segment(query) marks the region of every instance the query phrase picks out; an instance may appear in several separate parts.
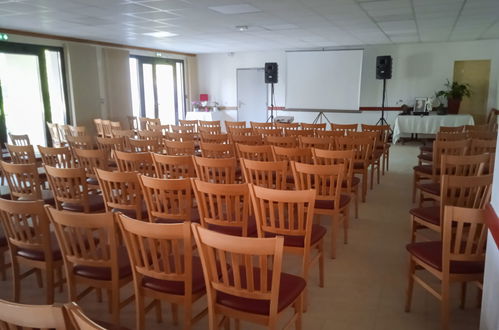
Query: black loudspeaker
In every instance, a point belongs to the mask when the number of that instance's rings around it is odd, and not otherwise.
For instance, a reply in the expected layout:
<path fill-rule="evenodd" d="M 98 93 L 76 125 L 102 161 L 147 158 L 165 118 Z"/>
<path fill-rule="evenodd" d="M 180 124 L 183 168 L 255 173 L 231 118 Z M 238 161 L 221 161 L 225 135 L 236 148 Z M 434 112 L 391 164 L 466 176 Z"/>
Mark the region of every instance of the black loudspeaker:
<path fill-rule="evenodd" d="M 264 68 L 265 74 L 265 83 L 269 84 L 270 83 L 277 83 L 278 81 L 278 64 L 274 62 L 269 62 L 271 63 L 265 63 L 265 70 Z"/>
<path fill-rule="evenodd" d="M 385 56 L 377 56 L 376 61 L 376 79 L 391 79 L 392 75 L 392 57 L 387 55 Z"/>

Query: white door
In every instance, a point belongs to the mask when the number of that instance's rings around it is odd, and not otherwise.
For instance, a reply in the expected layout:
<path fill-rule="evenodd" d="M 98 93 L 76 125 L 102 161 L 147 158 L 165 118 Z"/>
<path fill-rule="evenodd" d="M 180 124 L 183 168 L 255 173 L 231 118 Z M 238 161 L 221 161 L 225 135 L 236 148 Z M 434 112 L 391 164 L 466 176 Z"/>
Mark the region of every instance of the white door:
<path fill-rule="evenodd" d="M 237 120 L 250 122 L 250 121 L 261 122 L 266 122 L 267 118 L 267 85 L 264 80 L 264 68 L 253 68 L 251 69 L 237 69 L 237 93 L 238 105 Z"/>

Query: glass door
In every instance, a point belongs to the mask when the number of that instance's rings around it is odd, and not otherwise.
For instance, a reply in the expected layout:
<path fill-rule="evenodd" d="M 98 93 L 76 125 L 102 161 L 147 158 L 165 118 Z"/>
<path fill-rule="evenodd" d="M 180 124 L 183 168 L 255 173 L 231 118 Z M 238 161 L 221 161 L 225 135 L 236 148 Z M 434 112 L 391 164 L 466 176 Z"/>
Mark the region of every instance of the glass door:
<path fill-rule="evenodd" d="M 27 134 L 32 145 L 45 145 L 50 144 L 46 122 L 51 122 L 63 124 L 67 123 L 67 115 L 66 92 L 63 76 L 62 50 L 56 48 L 39 46 L 6 43 L 0 45 L 0 139 L 2 143 L 8 142 L 7 133 L 11 133 L 16 135 Z"/>
<path fill-rule="evenodd" d="M 185 105 L 184 84 L 183 61 L 158 58 L 141 57 L 135 56 L 130 58 L 131 83 L 133 112 L 134 116 L 139 116 L 151 118 L 159 118 L 162 124 L 176 124 L 178 120 L 184 118 Z"/>

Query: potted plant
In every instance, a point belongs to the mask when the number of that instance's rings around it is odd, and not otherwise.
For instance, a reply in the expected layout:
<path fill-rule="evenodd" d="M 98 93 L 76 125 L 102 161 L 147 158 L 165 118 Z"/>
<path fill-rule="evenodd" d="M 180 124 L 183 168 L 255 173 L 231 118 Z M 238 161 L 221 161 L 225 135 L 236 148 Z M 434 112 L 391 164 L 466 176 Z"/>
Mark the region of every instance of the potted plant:
<path fill-rule="evenodd" d="M 448 108 L 447 112 L 450 114 L 457 114 L 463 97 L 471 97 L 471 92 L 469 84 L 464 83 L 464 84 L 454 81 L 451 83 L 448 79 L 445 85 L 446 89 L 438 91 L 436 94 L 437 97 L 446 97 L 448 102 Z"/>

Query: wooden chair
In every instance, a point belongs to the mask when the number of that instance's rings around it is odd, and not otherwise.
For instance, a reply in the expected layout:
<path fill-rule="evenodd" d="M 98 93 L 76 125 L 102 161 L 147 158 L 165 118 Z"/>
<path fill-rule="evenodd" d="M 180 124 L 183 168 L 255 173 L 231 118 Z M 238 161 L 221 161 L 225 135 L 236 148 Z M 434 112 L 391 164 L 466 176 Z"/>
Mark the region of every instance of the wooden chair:
<path fill-rule="evenodd" d="M 211 158 L 231 158 L 235 157 L 235 153 L 234 144 L 208 143 L 202 142 L 200 144 L 201 153 L 202 157 Z"/>
<path fill-rule="evenodd" d="M 114 158 L 117 162 L 118 170 L 122 172 L 137 172 L 141 174 L 153 177 L 156 176 L 156 173 L 153 160 L 152 158 L 152 154 L 147 152 L 143 153 L 133 153 L 117 151 L 114 151 Z"/>
<path fill-rule="evenodd" d="M 62 277 L 62 260 L 61 253 L 55 237 L 50 231 L 50 224 L 42 201 L 16 201 L 0 199 L 0 213 L 2 225 L 7 238 L 12 266 L 13 296 L 14 301 L 19 302 L 21 295 L 21 280 L 34 273 L 36 273 L 41 287 L 41 272 L 43 272 L 45 279 L 44 284 L 47 304 L 52 304 L 54 301 L 54 285 L 59 285 L 62 291 L 63 280 Z M 21 266 L 25 271 L 21 273 Z"/>
<path fill-rule="evenodd" d="M 469 150 L 469 154 L 472 155 L 477 155 L 485 153 L 490 153 L 494 154 L 496 151 L 496 140 L 471 139 L 470 147 Z"/>
<path fill-rule="evenodd" d="M 219 126 L 200 126 L 198 129 L 199 133 L 201 134 L 210 135 L 208 134 L 218 135 L 222 134 L 221 127 Z"/>
<path fill-rule="evenodd" d="M 98 290 L 103 289 L 108 291 L 109 301 L 113 324 L 118 326 L 120 322 L 120 310 L 133 300 L 133 295 L 122 301 L 120 290 L 126 285 L 132 281 L 132 272 L 126 251 L 119 243 L 119 234 L 116 222 L 112 213 L 87 214 L 57 210 L 50 206 L 44 206 L 55 229 L 57 239 L 60 245 L 66 271 L 66 278 L 68 285 L 68 295 L 69 301 L 78 301 L 94 289 Z M 78 293 L 78 285 L 85 285 L 85 289 Z"/>
<path fill-rule="evenodd" d="M 163 146 L 160 140 L 154 139 L 129 139 L 128 142 L 131 148 L 132 153 L 133 152 L 153 152 L 162 153 L 163 151 Z"/>
<path fill-rule="evenodd" d="M 313 212 L 316 192 L 312 189 L 308 190 L 278 190 L 250 185 L 250 193 L 256 218 L 258 234 L 259 238 L 271 237 L 279 235 L 284 237 L 284 252 L 300 255 L 302 259 L 302 264 L 301 277 L 307 282 L 310 267 L 317 262 L 319 267 L 319 283 L 320 287 L 324 287 L 324 263 L 323 240 L 326 233 L 326 228 L 318 224 L 313 224 Z M 304 298 L 303 310 L 306 311 L 308 299 L 307 298 L 307 290 L 303 292 Z M 312 250 L 318 250 L 313 258 L 312 256 Z"/>
<path fill-rule="evenodd" d="M 128 148 L 127 147 L 124 137 L 120 137 L 104 138 L 98 137 L 96 138 L 97 142 L 97 145 L 98 149 L 104 152 L 105 152 L 106 156 L 110 163 L 110 166 L 116 164 L 114 164 L 113 155 L 113 150 L 124 151 Z"/>
<path fill-rule="evenodd" d="M 331 130 L 334 131 L 343 131 L 345 135 L 349 132 L 356 132 L 358 128 L 358 124 L 333 124 L 335 123 L 331 124 Z"/>
<path fill-rule="evenodd" d="M 246 121 L 227 121 L 226 119 L 225 124 L 225 126 L 227 133 L 231 134 L 232 133 L 232 129 L 245 128 L 246 128 Z"/>
<path fill-rule="evenodd" d="M 12 145 L 17 146 L 27 146 L 31 144 L 30 141 L 28 134 L 16 135 L 9 133 L 8 134 L 10 139 L 12 143 Z"/>
<path fill-rule="evenodd" d="M 314 160 L 314 164 L 321 165 L 330 165 L 343 164 L 345 169 L 343 177 L 342 187 L 342 191 L 348 193 L 353 197 L 355 205 L 355 218 L 358 218 L 358 207 L 360 179 L 353 175 L 355 152 L 354 150 L 329 150 L 317 149 L 313 148 L 312 152 Z"/>
<path fill-rule="evenodd" d="M 236 158 L 210 158 L 200 157 L 194 156 L 193 159 L 197 176 L 202 181 L 217 183 L 232 184 L 236 182 L 236 171 L 237 163 Z"/>
<path fill-rule="evenodd" d="M 270 123 L 268 122 L 265 123 L 261 122 L 256 122 L 250 121 L 250 126 L 253 130 L 258 129 L 273 129 L 274 127 L 274 125 L 271 121 Z"/>
<path fill-rule="evenodd" d="M 254 135 L 254 132 L 252 128 L 242 127 L 231 127 L 228 131 L 231 137 L 234 136 L 244 135 L 245 136 L 250 136 Z"/>
<path fill-rule="evenodd" d="M 42 182 L 37 168 L 35 164 L 17 164 L 7 163 L 3 161 L 0 161 L 4 177 L 6 178 L 8 184 L 11 197 L 12 200 L 19 200 L 24 201 L 31 200 L 43 200 L 45 203 L 55 205 L 54 197 L 51 191 L 43 188 Z"/>
<path fill-rule="evenodd" d="M 433 155 L 432 157 L 433 161 L 431 165 L 420 165 L 413 167 L 414 174 L 413 177 L 413 202 L 416 202 L 416 196 L 418 184 L 423 180 L 427 180 L 438 181 L 437 175 L 439 177 L 441 155 L 465 155 L 470 145 L 470 140 L 444 141 L 434 140 L 432 151 Z"/>
<path fill-rule="evenodd" d="M 204 128 L 221 128 L 221 122 L 219 121 L 209 120 L 211 121 L 205 121 L 199 120 L 199 129 Z M 201 130 L 198 131 L 201 132 Z"/>
<path fill-rule="evenodd" d="M 497 138 L 497 131 L 471 131 L 467 133 L 468 137 L 472 139 L 491 140 L 496 140 Z"/>
<path fill-rule="evenodd" d="M 113 137 L 118 138 L 125 138 L 125 145 L 126 145 L 128 138 L 134 138 L 136 133 L 135 132 L 134 130 L 113 130 Z"/>
<path fill-rule="evenodd" d="M 156 172 L 156 177 L 163 179 L 176 179 L 196 177 L 195 167 L 191 156 L 172 156 L 168 155 L 152 154 L 154 165 Z"/>
<path fill-rule="evenodd" d="M 199 121 L 197 120 L 179 120 L 179 124 L 183 126 L 195 126 L 195 128 L 198 124 L 199 126 Z"/>
<path fill-rule="evenodd" d="M 371 167 L 370 178 L 370 189 L 373 190 L 374 180 L 374 176 L 375 170 L 377 175 L 377 183 L 380 184 L 380 179 L 381 159 L 383 154 L 383 150 L 377 149 L 379 133 L 375 131 L 364 131 L 360 132 L 347 132 L 347 137 L 358 139 L 371 139 L 370 147 L 371 149 L 369 153 L 369 166 Z"/>
<path fill-rule="evenodd" d="M 172 125 L 154 125 L 156 126 L 152 126 L 152 131 L 150 132 L 154 132 L 153 136 L 159 134 L 157 133 L 161 134 L 162 137 L 165 137 L 170 131 L 170 126 L 174 126 Z"/>
<path fill-rule="evenodd" d="M 270 135 L 265 137 L 265 144 L 270 146 L 272 145 L 280 147 L 294 148 L 299 146 L 298 139 L 294 136 L 274 136 Z"/>
<path fill-rule="evenodd" d="M 276 329 L 278 321 L 286 315 L 288 307 L 292 306 L 295 310 L 291 317 L 286 323 L 286 329 L 294 323 L 296 329 L 301 329 L 302 297 L 306 284 L 302 278 L 282 272 L 283 237 L 269 238 L 252 238 L 231 236 L 209 230 L 197 225 L 192 225 L 194 237 L 201 257 L 207 293 L 209 316 L 209 330 L 219 329 L 220 322 L 232 318 L 236 319 L 237 324 L 242 320 L 263 325 L 271 329 Z"/>
<path fill-rule="evenodd" d="M 94 137 L 92 136 L 67 136 L 66 139 L 67 137 L 68 144 L 71 150 L 73 151 L 76 149 L 85 149 L 89 150 L 91 149 L 95 149 L 95 144 Z M 74 156 L 73 154 L 74 158 L 77 158 Z"/>
<path fill-rule="evenodd" d="M 0 280 L 2 281 L 6 281 L 7 277 L 7 269 L 11 267 L 11 263 L 7 262 L 6 258 L 5 257 L 7 253 L 9 250 L 7 239 L 3 233 L 3 231 L 0 225 Z"/>
<path fill-rule="evenodd" d="M 464 132 L 437 132 L 435 140 L 438 141 L 459 141 L 468 139 L 468 134 Z M 433 144 L 430 146 L 420 146 L 420 153 L 418 156 L 418 165 L 431 164 L 433 161 Z"/>
<path fill-rule="evenodd" d="M 316 131 L 316 130 L 325 131 L 326 129 L 326 123 L 311 123 L 313 124 L 307 123 L 301 123 L 301 128 L 305 130 L 309 130 Z"/>
<path fill-rule="evenodd" d="M 148 219 L 148 214 L 137 173 L 135 172 L 112 172 L 99 169 L 95 170 L 100 188 L 101 188 L 105 204 L 105 208 L 106 212 L 120 212 L 132 218 L 139 220 L 144 220 Z"/>
<path fill-rule="evenodd" d="M 199 222 L 199 216 L 197 208 L 193 206 L 193 197 L 191 184 L 189 178 L 179 179 L 164 179 L 152 178 L 145 176 L 139 176 L 140 184 L 142 188 L 142 192 L 146 203 L 150 222 L 169 223 L 175 223 L 191 221 L 192 222 Z"/>
<path fill-rule="evenodd" d="M 158 141 L 159 144 L 163 138 L 163 136 L 162 132 L 155 129 L 153 130 L 141 130 L 137 132 L 139 139 L 151 140 L 155 140 Z M 152 127 L 157 128 L 157 126 L 154 126 Z"/>
<path fill-rule="evenodd" d="M 34 147 L 31 145 L 23 145 L 15 146 L 17 145 L 5 144 L 6 147 L 9 153 L 11 158 L 11 162 L 15 164 L 36 164 L 37 162 L 36 157 L 34 151 Z"/>
<path fill-rule="evenodd" d="M 139 121 L 137 116 L 127 116 L 127 121 L 129 126 L 128 129 L 134 131 L 139 129 Z"/>
<path fill-rule="evenodd" d="M 373 132 L 377 133 L 375 151 L 381 151 L 382 155 L 382 173 L 384 176 L 385 170 L 389 171 L 389 159 L 390 143 L 389 145 L 388 140 L 390 133 L 391 129 L 389 125 L 373 125 L 361 124 L 361 128 L 363 132 Z"/>
<path fill-rule="evenodd" d="M 122 130 L 123 128 L 120 121 L 111 121 L 110 123 L 111 131 L 113 132 L 115 130 Z"/>
<path fill-rule="evenodd" d="M 241 158 L 262 161 L 272 161 L 273 159 L 272 148 L 268 145 L 248 145 L 236 143 L 236 149 L 238 157 Z"/>
<path fill-rule="evenodd" d="M 329 150 L 332 144 L 334 147 L 334 139 L 331 140 L 331 139 L 323 137 L 303 136 L 299 136 L 298 139 L 300 148 L 315 148 Z"/>
<path fill-rule="evenodd" d="M 189 132 L 171 132 L 166 134 L 166 139 L 171 141 L 186 142 L 193 142 L 197 140 L 197 133 Z"/>
<path fill-rule="evenodd" d="M 98 118 L 94 118 L 93 121 L 93 122 L 95 126 L 96 132 L 98 137 L 104 137 L 104 133 L 102 123 L 102 119 Z"/>
<path fill-rule="evenodd" d="M 99 183 L 96 174 L 95 169 L 109 170 L 109 158 L 106 151 L 100 150 L 94 150 L 76 149 L 75 153 L 78 160 L 78 166 L 84 169 L 87 177 L 87 181 L 89 189 L 99 189 Z"/>
<path fill-rule="evenodd" d="M 241 166 L 243 170 L 245 181 L 252 184 L 269 188 L 283 190 L 287 189 L 288 161 L 258 161 L 247 159 L 241 159 Z"/>
<path fill-rule="evenodd" d="M 109 120 L 103 120 L 101 121 L 103 132 L 103 137 L 105 137 L 109 138 L 113 136 L 112 134 L 111 121 Z"/>
<path fill-rule="evenodd" d="M 176 141 L 164 140 L 164 144 L 166 151 L 167 154 L 170 155 L 181 156 L 190 155 L 192 156 L 196 154 L 196 150 L 195 143 L 192 141 Z"/>
<path fill-rule="evenodd" d="M 445 206 L 453 206 L 482 209 L 490 202 L 492 179 L 492 175 L 472 176 L 456 176 L 442 175 L 441 187 L 440 206 L 414 208 L 409 211 L 411 218 L 411 242 L 415 242 L 417 231 L 424 229 L 429 229 L 441 234 L 442 232 L 442 221 L 444 214 L 444 210 Z"/>
<path fill-rule="evenodd" d="M 108 325 L 101 321 L 93 322 L 88 316 L 84 314 L 81 308 L 74 302 L 70 302 L 65 304 L 64 305 L 64 310 L 66 311 L 67 317 L 72 326 L 76 329 L 83 330 L 102 330 L 113 328 L 112 324 Z M 125 330 L 127 328 L 120 327 L 121 330 Z"/>
<path fill-rule="evenodd" d="M 3 329 L 44 329 L 65 330 L 71 327 L 67 320 L 62 306 L 46 305 L 31 305 L 21 304 L 0 300 L 0 324 Z"/>
<path fill-rule="evenodd" d="M 293 173 L 295 185 L 297 190 L 315 189 L 316 193 L 314 208 L 314 215 L 325 215 L 331 217 L 331 258 L 336 258 L 336 245 L 339 226 L 343 222 L 344 236 L 344 244 L 348 243 L 349 205 L 351 199 L 350 194 L 341 194 L 345 168 L 345 164 L 329 165 L 318 165 L 298 163 L 291 161 L 290 165 Z"/>
<path fill-rule="evenodd" d="M 443 132 L 458 133 L 462 133 L 464 130 L 464 126 L 451 127 L 441 126 L 439 128 L 439 132 Z"/>
<path fill-rule="evenodd" d="M 101 195 L 89 192 L 86 173 L 83 168 L 57 168 L 45 165 L 48 181 L 55 199 L 55 204 L 58 210 L 66 210 L 76 212 L 83 212 L 87 213 L 98 212 L 102 212 L 105 208 L 104 201 Z"/>
<path fill-rule="evenodd" d="M 345 132 L 340 130 L 336 131 L 317 130 L 315 132 L 315 136 L 319 137 L 320 138 L 326 138 L 333 139 L 337 137 L 341 137 L 345 136 Z"/>
<path fill-rule="evenodd" d="M 310 136 L 313 136 L 314 134 L 314 130 L 301 129 L 289 130 L 285 129 L 284 135 L 288 137 Z"/>
<path fill-rule="evenodd" d="M 231 140 L 233 144 L 255 145 L 263 145 L 264 141 L 261 136 L 253 135 L 231 135 Z"/>
<path fill-rule="evenodd" d="M 87 135 L 87 131 L 85 126 L 71 126 L 71 130 L 72 136 L 85 136 Z M 110 136 L 110 134 L 107 130 L 105 131 L 108 136 Z"/>
<path fill-rule="evenodd" d="M 272 146 L 272 152 L 274 157 L 274 161 L 280 161 L 282 160 L 293 161 L 312 164 L 313 160 L 311 150 L 310 148 L 288 148 L 282 147 Z"/>
<path fill-rule="evenodd" d="M 72 157 L 72 154 L 69 147 L 45 147 L 38 145 L 38 149 L 41 155 L 42 163 L 46 165 L 63 168 L 68 168 L 75 167 L 74 161 Z"/>
<path fill-rule="evenodd" d="M 68 142 L 67 138 L 71 136 L 72 136 L 71 126 L 66 124 L 59 124 L 58 126 L 61 139 L 62 142 L 67 144 Z"/>
<path fill-rule="evenodd" d="M 62 142 L 59 130 L 58 124 L 56 123 L 54 123 L 46 122 L 49 134 L 50 134 L 51 142 L 51 146 L 55 147 L 59 147 L 63 145 L 64 143 Z"/>
<path fill-rule="evenodd" d="M 335 139 L 336 145 L 337 150 L 355 150 L 354 163 L 354 175 L 359 173 L 362 177 L 362 202 L 366 201 L 367 190 L 368 170 L 369 167 L 372 149 L 372 139 L 368 138 L 339 137 Z"/>
<path fill-rule="evenodd" d="M 289 130 L 300 129 L 300 123 L 285 123 L 275 122 L 274 124 L 275 128 L 278 128 L 282 130 L 284 134 L 285 129 L 286 130 Z"/>
<path fill-rule="evenodd" d="M 265 137 L 270 136 L 281 136 L 283 135 L 283 131 L 281 129 L 277 128 L 254 128 L 254 130 L 255 134 L 260 136 L 265 139 Z"/>
<path fill-rule="evenodd" d="M 207 312 L 206 308 L 193 317 L 192 304 L 205 296 L 206 293 L 200 258 L 193 255 L 193 244 L 190 223 L 168 224 L 159 224 L 138 222 L 123 215 L 118 215 L 119 223 L 127 248 L 134 276 L 134 288 L 136 303 L 136 328 L 140 330 L 145 329 L 145 315 L 148 309 L 144 301 L 146 297 L 154 299 L 152 304 L 156 304 L 156 300 L 163 300 L 172 304 L 173 323 L 177 325 L 178 321 L 177 311 L 178 305 L 182 305 L 184 310 L 183 329 L 191 329 L 192 325 L 203 317 Z"/>
<path fill-rule="evenodd" d="M 408 284 L 405 310 L 410 313 L 414 281 L 440 300 L 441 329 L 450 330 L 450 319 L 451 283 L 461 283 L 461 308 L 464 308 L 465 302 L 467 282 L 482 281 L 485 261 L 485 252 L 487 229 L 485 222 L 484 210 L 458 207 L 446 206 L 444 210 L 442 240 L 438 241 L 421 242 L 408 244 L 407 248 L 410 258 L 408 277 Z M 430 285 L 427 278 L 416 275 L 416 270 L 424 270 L 436 277 L 440 284 L 440 290 L 433 289 L 434 283 Z"/>
<path fill-rule="evenodd" d="M 198 132 L 198 127 L 196 126 L 197 124 L 195 125 L 169 125 L 170 128 L 169 133 L 180 133 L 197 134 Z"/>
<path fill-rule="evenodd" d="M 225 144 L 229 143 L 229 135 L 227 134 L 212 134 L 204 132 L 201 132 L 200 135 L 201 138 L 201 142 L 208 143 L 212 143 Z"/>
<path fill-rule="evenodd" d="M 199 211 L 201 225 L 206 228 L 229 235 L 242 236 L 256 236 L 256 225 L 254 217 L 250 216 L 251 210 L 251 202 L 249 192 L 248 184 L 220 184 L 205 182 L 198 179 L 191 179 L 193 189 Z"/>
<path fill-rule="evenodd" d="M 140 130 L 152 130 L 152 127 L 157 125 L 161 125 L 160 119 L 155 118 L 151 118 L 139 117 Z"/>

